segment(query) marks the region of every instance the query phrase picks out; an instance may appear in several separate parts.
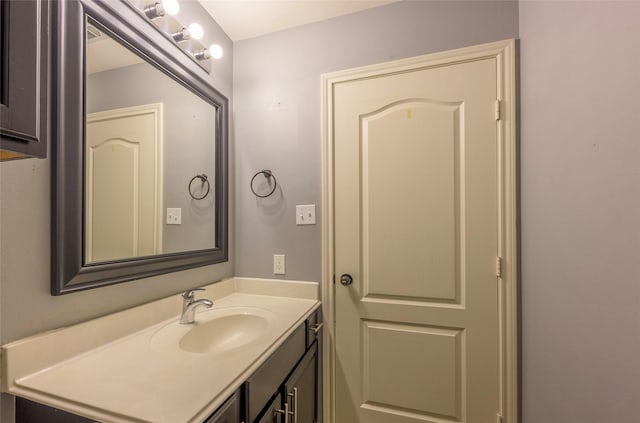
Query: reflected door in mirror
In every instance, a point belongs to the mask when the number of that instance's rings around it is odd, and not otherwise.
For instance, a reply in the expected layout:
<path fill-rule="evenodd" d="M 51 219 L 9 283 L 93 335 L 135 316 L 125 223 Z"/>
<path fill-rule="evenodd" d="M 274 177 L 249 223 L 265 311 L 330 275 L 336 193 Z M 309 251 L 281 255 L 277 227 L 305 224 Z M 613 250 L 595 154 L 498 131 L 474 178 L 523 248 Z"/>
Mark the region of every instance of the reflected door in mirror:
<path fill-rule="evenodd" d="M 162 186 L 162 163 L 161 159 L 162 133 L 162 103 L 95 113 L 87 115 L 86 144 L 86 262 L 106 261 L 157 254 L 162 251 Z"/>

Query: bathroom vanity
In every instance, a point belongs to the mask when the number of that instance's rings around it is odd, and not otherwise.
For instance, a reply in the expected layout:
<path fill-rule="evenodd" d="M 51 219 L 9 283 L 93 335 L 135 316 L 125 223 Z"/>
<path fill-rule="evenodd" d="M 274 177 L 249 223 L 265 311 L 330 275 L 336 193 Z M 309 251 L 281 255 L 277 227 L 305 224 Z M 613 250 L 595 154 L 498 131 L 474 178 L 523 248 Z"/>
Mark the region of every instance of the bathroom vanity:
<path fill-rule="evenodd" d="M 195 325 L 181 325 L 177 322 L 180 303 L 179 295 L 70 327 L 32 337 L 3 346 L 3 391 L 17 396 L 16 421 L 77 422 L 147 422 L 160 423 L 193 422 L 220 423 L 251 422 L 310 423 L 322 421 L 321 392 L 321 334 L 322 322 L 317 283 L 273 281 L 233 278 L 210 286 L 199 296 L 216 302 L 211 309 L 197 311 Z M 164 318 L 172 307 L 173 316 Z"/>

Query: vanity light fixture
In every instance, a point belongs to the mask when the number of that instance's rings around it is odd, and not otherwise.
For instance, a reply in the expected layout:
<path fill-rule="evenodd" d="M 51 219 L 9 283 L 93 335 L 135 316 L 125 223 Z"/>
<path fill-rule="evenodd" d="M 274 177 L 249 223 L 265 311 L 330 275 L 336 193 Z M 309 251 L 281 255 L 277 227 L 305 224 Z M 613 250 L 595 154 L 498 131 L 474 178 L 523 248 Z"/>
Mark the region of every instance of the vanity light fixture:
<path fill-rule="evenodd" d="M 128 5 L 136 10 L 143 15 L 162 33 L 169 39 L 173 41 L 182 51 L 193 59 L 201 67 L 206 71 L 211 72 L 211 62 L 207 61 L 212 58 L 217 60 L 223 57 L 223 48 L 218 44 L 213 43 L 207 49 L 205 40 L 204 28 L 197 22 L 193 22 L 185 28 L 177 15 L 181 8 L 178 0 L 124 0 Z"/>
<path fill-rule="evenodd" d="M 162 3 L 156 2 L 154 4 L 147 6 L 143 10 L 146 16 L 150 19 L 155 19 L 163 16 L 166 14 L 172 16 L 176 15 L 179 11 L 179 4 L 177 0 L 162 0 Z"/>
<path fill-rule="evenodd" d="M 191 37 L 196 40 L 200 40 L 204 35 L 204 31 L 201 25 L 197 23 L 193 23 L 189 25 L 188 30 Z"/>
<path fill-rule="evenodd" d="M 190 35 L 188 30 L 186 28 L 182 28 L 182 29 L 176 32 L 171 34 L 171 36 L 175 42 L 179 42 L 183 41 L 188 40 L 190 39 Z"/>

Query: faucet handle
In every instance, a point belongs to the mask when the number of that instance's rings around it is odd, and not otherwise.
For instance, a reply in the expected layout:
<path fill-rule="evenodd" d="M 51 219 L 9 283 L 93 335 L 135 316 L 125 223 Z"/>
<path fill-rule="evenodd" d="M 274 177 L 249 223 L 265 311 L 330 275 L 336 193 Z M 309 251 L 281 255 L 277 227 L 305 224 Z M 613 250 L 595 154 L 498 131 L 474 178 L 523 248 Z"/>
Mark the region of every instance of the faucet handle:
<path fill-rule="evenodd" d="M 190 301 L 194 299 L 194 295 L 195 291 L 203 291 L 206 289 L 202 288 L 194 288 L 188 290 L 182 294 L 183 299 L 186 300 Z"/>

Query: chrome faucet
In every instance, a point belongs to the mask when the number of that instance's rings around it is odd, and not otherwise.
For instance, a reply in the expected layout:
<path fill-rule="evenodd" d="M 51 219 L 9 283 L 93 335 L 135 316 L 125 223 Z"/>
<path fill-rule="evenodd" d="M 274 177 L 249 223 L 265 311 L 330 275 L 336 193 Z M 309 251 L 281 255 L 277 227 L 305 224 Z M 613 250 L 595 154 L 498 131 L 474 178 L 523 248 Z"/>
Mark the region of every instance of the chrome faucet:
<path fill-rule="evenodd" d="M 187 291 L 182 294 L 183 300 L 183 307 L 181 316 L 180 320 L 180 324 L 190 324 L 194 323 L 195 312 L 196 308 L 200 306 L 204 306 L 208 308 L 212 307 L 214 303 L 211 300 L 205 299 L 194 300 L 194 295 L 195 291 L 204 290 L 203 288 L 196 288 Z"/>

